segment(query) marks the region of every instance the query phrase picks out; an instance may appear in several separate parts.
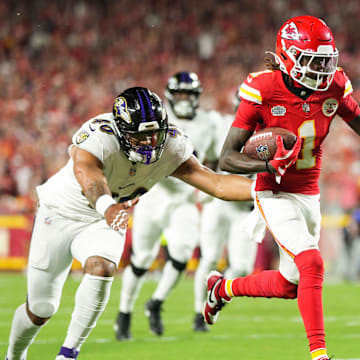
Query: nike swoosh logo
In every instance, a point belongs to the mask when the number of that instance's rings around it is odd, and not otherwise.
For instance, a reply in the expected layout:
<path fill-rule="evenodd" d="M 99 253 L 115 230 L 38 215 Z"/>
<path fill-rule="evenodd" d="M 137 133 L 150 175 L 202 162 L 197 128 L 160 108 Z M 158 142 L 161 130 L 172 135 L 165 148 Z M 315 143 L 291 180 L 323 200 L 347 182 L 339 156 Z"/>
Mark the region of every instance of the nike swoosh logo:
<path fill-rule="evenodd" d="M 214 290 L 216 286 L 213 286 L 211 290 L 210 289 L 209 298 L 209 303 L 214 306 L 217 304 L 217 300 L 213 301 L 212 299 L 213 291 Z"/>
<path fill-rule="evenodd" d="M 287 168 L 284 169 L 280 167 L 278 167 L 278 173 L 279 171 L 280 175 L 284 175 L 285 173 L 285 169 Z"/>

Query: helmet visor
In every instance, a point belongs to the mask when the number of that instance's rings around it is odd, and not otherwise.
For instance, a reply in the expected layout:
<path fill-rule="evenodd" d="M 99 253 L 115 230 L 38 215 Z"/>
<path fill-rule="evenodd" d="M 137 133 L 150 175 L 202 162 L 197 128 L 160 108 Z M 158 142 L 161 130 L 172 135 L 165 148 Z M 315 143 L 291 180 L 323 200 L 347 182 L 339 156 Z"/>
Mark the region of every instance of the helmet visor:
<path fill-rule="evenodd" d="M 294 79 L 294 80 L 307 87 L 314 90 L 319 90 L 323 91 L 328 89 L 334 77 L 337 68 L 338 58 L 338 52 L 336 49 L 328 52 L 319 52 L 305 51 L 295 47 L 290 48 L 290 49 L 294 55 L 295 64 L 289 75 Z"/>
<path fill-rule="evenodd" d="M 132 160 L 138 162 L 142 162 L 146 164 L 149 164 L 158 160 L 161 154 L 166 137 L 166 129 L 157 129 L 157 130 L 138 132 L 135 133 L 131 132 L 127 132 L 124 136 L 125 140 L 129 145 L 131 157 Z"/>
<path fill-rule="evenodd" d="M 308 70 L 313 73 L 318 73 L 322 74 L 327 75 L 335 73 L 337 66 L 338 56 L 332 55 L 326 55 L 328 56 L 320 55 L 313 55 L 315 54 L 310 55 L 303 52 L 298 60 L 301 66 L 306 66 Z"/>
<path fill-rule="evenodd" d="M 166 133 L 164 129 L 157 129 L 159 130 L 146 131 L 133 133 L 131 132 L 127 132 L 125 136 L 128 141 L 132 146 L 132 147 L 141 146 L 150 146 L 154 148 L 159 145 L 160 145 L 164 142 Z"/>

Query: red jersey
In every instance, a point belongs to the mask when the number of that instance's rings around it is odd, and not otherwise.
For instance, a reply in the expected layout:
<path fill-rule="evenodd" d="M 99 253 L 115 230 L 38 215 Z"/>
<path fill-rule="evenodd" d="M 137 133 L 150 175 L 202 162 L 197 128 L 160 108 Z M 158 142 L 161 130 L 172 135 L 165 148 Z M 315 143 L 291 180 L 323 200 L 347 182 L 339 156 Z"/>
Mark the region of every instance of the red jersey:
<path fill-rule="evenodd" d="M 337 114 L 348 123 L 360 114 L 359 106 L 352 96 L 352 84 L 341 68 L 335 72 L 334 80 L 327 91 L 312 91 L 308 89 L 299 90 L 307 92 L 312 93 L 305 100 L 291 92 L 285 85 L 281 71 L 274 71 L 268 70 L 250 74 L 240 87 L 239 93 L 241 100 L 232 126 L 252 131 L 270 127 L 281 127 L 290 130 L 302 139 L 302 147 L 297 161 L 290 167 L 282 178 L 280 184 L 276 183 L 274 174 L 260 173 L 257 176 L 256 191 L 264 190 L 281 191 L 313 195 L 319 193 L 318 181 L 321 167 L 322 143 L 328 133 L 331 122 Z"/>

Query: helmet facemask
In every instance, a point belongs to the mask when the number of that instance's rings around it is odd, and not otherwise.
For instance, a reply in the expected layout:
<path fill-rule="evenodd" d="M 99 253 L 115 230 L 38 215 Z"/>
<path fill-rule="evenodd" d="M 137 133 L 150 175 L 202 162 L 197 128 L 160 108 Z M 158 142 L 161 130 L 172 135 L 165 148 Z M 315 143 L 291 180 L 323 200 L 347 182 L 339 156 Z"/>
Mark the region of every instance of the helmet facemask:
<path fill-rule="evenodd" d="M 290 71 L 289 74 L 292 79 L 302 85 L 313 90 L 319 91 L 323 91 L 327 90 L 332 82 L 336 71 L 338 60 L 338 52 L 336 48 L 334 52 L 331 46 L 319 46 L 318 52 L 307 51 L 291 46 L 286 52 L 289 57 L 293 60 L 294 65 Z"/>
<path fill-rule="evenodd" d="M 176 116 L 180 118 L 190 119 L 194 118 L 196 114 L 196 110 L 199 104 L 199 94 L 188 92 L 177 92 L 173 93 L 171 97 L 173 100 L 169 101 Z"/>
<path fill-rule="evenodd" d="M 139 125 L 139 132 L 122 132 L 120 145 L 130 161 L 143 163 L 148 165 L 158 160 L 162 153 L 166 137 L 166 129 L 159 129 L 159 124 L 155 121 L 146 123 L 146 130 L 142 130 L 141 128 L 144 123 Z M 149 131 L 149 127 L 154 129 Z"/>

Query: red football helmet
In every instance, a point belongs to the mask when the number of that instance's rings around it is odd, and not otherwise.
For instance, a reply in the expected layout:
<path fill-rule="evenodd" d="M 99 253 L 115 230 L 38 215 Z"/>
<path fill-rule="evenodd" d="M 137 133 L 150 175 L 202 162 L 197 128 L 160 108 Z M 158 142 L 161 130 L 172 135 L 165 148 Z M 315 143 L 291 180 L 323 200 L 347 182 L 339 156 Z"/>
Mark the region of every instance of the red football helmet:
<path fill-rule="evenodd" d="M 336 49 L 333 35 L 330 29 L 323 20 L 312 16 L 298 16 L 290 19 L 285 22 L 280 29 L 277 35 L 276 52 L 276 57 L 280 66 L 280 70 L 289 75 L 293 80 L 302 85 L 313 90 L 324 91 L 328 89 L 334 77 L 336 71 L 338 58 L 338 50 Z"/>

